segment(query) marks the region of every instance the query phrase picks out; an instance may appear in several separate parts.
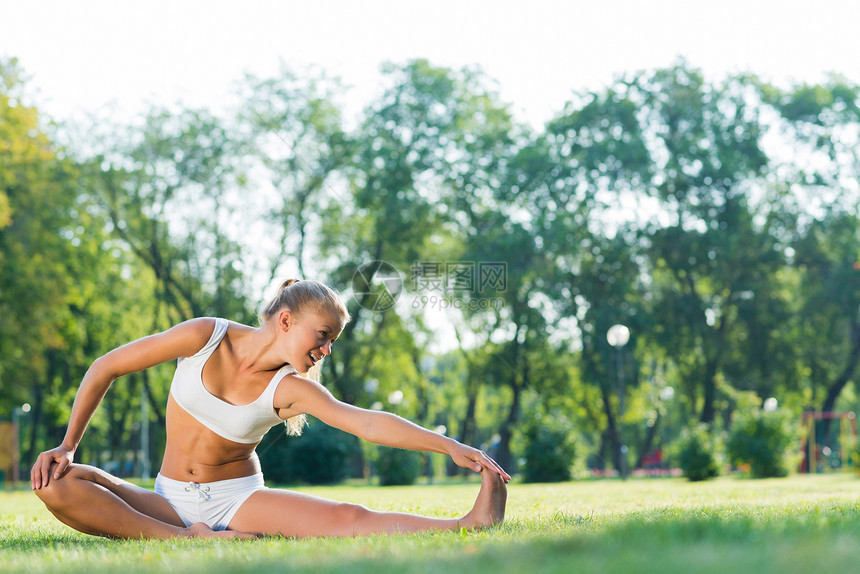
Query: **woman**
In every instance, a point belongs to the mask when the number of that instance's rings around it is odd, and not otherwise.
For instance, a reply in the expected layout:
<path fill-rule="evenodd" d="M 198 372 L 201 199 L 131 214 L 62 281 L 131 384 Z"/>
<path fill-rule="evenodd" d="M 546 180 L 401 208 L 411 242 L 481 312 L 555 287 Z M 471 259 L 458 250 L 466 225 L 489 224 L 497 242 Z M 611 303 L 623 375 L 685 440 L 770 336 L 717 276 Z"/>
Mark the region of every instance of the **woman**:
<path fill-rule="evenodd" d="M 242 537 L 279 534 L 287 537 L 344 536 L 482 527 L 503 521 L 508 475 L 485 453 L 418 426 L 390 413 L 361 409 L 336 400 L 323 386 L 306 375 L 326 356 L 350 317 L 338 294 L 317 281 L 286 281 L 264 311 L 259 329 L 214 318 L 194 319 L 111 351 L 91 364 L 81 383 L 62 445 L 40 454 L 31 471 L 32 489 L 60 521 L 83 533 L 118 538 L 165 538 L 191 536 Z M 270 427 L 284 420 L 293 431 L 300 430 L 307 413 L 326 423 L 380 445 L 448 454 L 459 465 L 482 473 L 481 489 L 473 509 L 461 519 L 441 519 L 402 513 L 372 511 L 362 506 L 331 501 L 299 493 L 265 487 L 255 448 Z M 74 453 L 94 412 L 115 378 L 179 358 L 166 409 L 167 443 L 154 492 L 138 487 L 94 467 L 72 463 Z"/>

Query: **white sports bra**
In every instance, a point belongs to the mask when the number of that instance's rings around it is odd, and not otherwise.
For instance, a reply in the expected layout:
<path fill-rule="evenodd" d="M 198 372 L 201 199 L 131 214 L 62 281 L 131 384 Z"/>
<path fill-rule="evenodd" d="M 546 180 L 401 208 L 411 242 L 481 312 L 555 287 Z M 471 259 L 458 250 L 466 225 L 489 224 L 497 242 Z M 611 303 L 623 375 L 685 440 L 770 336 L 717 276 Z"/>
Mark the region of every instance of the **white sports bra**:
<path fill-rule="evenodd" d="M 239 443 L 248 444 L 258 443 L 271 427 L 283 421 L 275 411 L 273 403 L 275 390 L 284 376 L 297 372 L 295 368 L 289 365 L 284 366 L 276 373 L 263 393 L 254 402 L 244 405 L 233 405 L 211 394 L 205 387 L 202 380 L 203 367 L 223 339 L 227 331 L 228 323 L 226 319 L 216 318 L 214 331 L 208 343 L 192 357 L 180 358 L 171 385 L 170 392 L 177 404 L 199 422 L 223 438 Z"/>

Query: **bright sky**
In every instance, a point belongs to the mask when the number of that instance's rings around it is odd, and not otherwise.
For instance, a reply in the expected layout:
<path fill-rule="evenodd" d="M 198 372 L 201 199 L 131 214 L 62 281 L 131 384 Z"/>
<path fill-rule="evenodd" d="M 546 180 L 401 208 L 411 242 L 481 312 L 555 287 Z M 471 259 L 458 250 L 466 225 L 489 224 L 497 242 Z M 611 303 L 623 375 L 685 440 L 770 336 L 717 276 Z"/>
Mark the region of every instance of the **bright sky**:
<path fill-rule="evenodd" d="M 214 0 L 42 0 L 38 1 L 0 0 L 0 57 L 17 57 L 38 91 L 37 105 L 55 119 L 69 119 L 111 103 L 124 113 L 135 114 L 149 102 L 168 104 L 178 101 L 216 111 L 227 100 L 232 84 L 248 72 L 264 76 L 277 74 L 280 60 L 297 69 L 316 64 L 352 87 L 347 104 L 348 113 L 355 113 L 378 93 L 380 62 L 425 57 L 435 64 L 454 67 L 477 64 L 498 81 L 503 99 L 511 103 L 520 118 L 539 126 L 561 109 L 573 90 L 605 86 L 620 73 L 670 65 L 681 55 L 713 79 L 735 71 L 752 71 L 776 82 L 819 81 L 831 70 L 860 82 L 860 4 L 854 0 L 601 0 L 586 1 L 534 0 L 440 0 L 428 1 L 390 0 L 236 1 Z"/>

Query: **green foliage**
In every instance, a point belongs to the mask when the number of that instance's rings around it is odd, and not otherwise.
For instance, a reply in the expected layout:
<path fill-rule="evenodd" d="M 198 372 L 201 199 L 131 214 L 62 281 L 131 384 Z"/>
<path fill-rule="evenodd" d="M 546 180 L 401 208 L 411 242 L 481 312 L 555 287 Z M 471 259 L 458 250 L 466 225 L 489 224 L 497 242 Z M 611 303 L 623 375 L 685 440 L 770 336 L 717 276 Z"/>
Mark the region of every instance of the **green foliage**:
<path fill-rule="evenodd" d="M 555 412 L 548 415 L 536 418 L 528 423 L 524 432 L 523 442 L 524 442 L 523 456 L 526 460 L 522 470 L 524 482 L 563 482 L 571 479 L 577 451 L 576 434 L 571 421 L 561 413 Z"/>
<path fill-rule="evenodd" d="M 101 346 L 104 313 L 100 313 L 103 297 L 96 294 L 98 284 L 116 279 L 116 259 L 105 245 L 104 220 L 93 211 L 84 190 L 89 187 L 81 170 L 51 137 L 46 128 L 47 122 L 29 102 L 21 71 L 15 61 L 0 63 L 0 242 L 0 411 L 4 418 L 23 403 L 30 403 L 31 411 L 22 418 L 22 466 L 28 465 L 41 445 L 61 440 L 77 381 L 96 352 L 109 350 Z"/>
<path fill-rule="evenodd" d="M 32 451 L 62 436 L 76 387 L 90 362 L 111 348 L 194 315 L 214 314 L 252 323 L 263 289 L 294 273 L 326 280 L 347 294 L 358 266 L 373 260 L 388 260 L 402 272 L 407 287 L 397 308 L 380 314 L 361 307 L 360 295 L 348 301 L 354 316 L 325 364 L 324 380 L 339 398 L 364 407 L 379 404 L 427 426 L 443 425 L 482 447 L 496 434 L 501 462 L 513 464 L 512 448 L 561 440 L 520 420 L 532 416 L 530 401 L 566 411 L 585 435 L 576 455 L 617 459 L 621 443 L 637 450 L 678 432 L 682 420 L 727 421 L 752 396 L 781 396 L 781 403 L 798 409 L 816 397 L 821 411 L 831 411 L 857 374 L 860 324 L 860 199 L 853 183 L 860 177 L 855 138 L 860 120 L 860 87 L 841 77 L 782 90 L 745 74 L 716 82 L 686 62 L 629 75 L 593 92 L 577 94 L 543 130 L 518 123 L 487 77 L 477 69 L 449 69 L 421 60 L 386 65 L 379 95 L 348 129 L 339 103 L 345 87 L 313 71 L 247 79 L 238 94 L 243 104 L 233 116 L 179 106 L 153 109 L 132 126 L 94 125 L 64 150 L 28 96 L 23 72 L 14 60 L 0 62 L 0 417 L 24 402 L 32 402 L 24 444 Z M 81 455 L 116 458 L 138 447 L 141 398 L 150 397 L 151 421 L 163 424 L 170 365 L 116 383 L 95 415 Z M 429 309 L 408 304 L 410 273 L 418 261 L 505 262 L 505 283 L 455 292 L 440 284 L 437 298 L 461 303 L 500 302 L 500 307 Z M 457 342 L 436 340 L 427 325 L 442 323 L 457 329 L 459 364 L 425 373 L 420 364 L 439 345 L 451 349 Z M 622 353 L 608 346 L 605 330 L 616 321 L 629 325 L 633 336 Z M 670 413 L 649 390 L 665 385 L 677 390 Z M 402 390 L 404 401 L 389 405 L 392 392 Z"/>
<path fill-rule="evenodd" d="M 381 486 L 408 485 L 414 484 L 421 473 L 423 454 L 414 451 L 385 447 L 376 448 L 375 467 Z"/>
<path fill-rule="evenodd" d="M 722 445 L 720 440 L 708 425 L 701 423 L 684 429 L 674 448 L 677 452 L 677 459 L 684 476 L 691 481 L 702 481 L 717 477 L 720 473 L 720 469 L 722 458 Z"/>
<path fill-rule="evenodd" d="M 352 436 L 309 417 L 309 423 L 300 437 L 286 436 L 285 428 L 279 424 L 269 431 L 257 449 L 264 474 L 268 480 L 284 484 L 298 483 L 315 484 L 332 484 L 340 482 L 349 475 L 349 464 L 359 450 L 358 440 Z"/>
<path fill-rule="evenodd" d="M 783 477 L 789 474 L 797 455 L 795 451 L 799 431 L 796 418 L 790 413 L 784 410 L 768 411 L 760 409 L 740 413 L 734 421 L 730 430 L 727 445 L 727 451 L 732 463 L 736 465 L 748 465 L 752 476 L 758 478 Z"/>
<path fill-rule="evenodd" d="M 145 127 L 119 136 L 121 129 L 102 137 L 94 144 L 99 153 L 86 162 L 90 174 L 93 200 L 108 220 L 116 240 L 133 254 L 136 263 L 152 271 L 155 277 L 155 295 L 169 317 L 168 324 L 157 324 L 158 328 L 166 329 L 174 323 L 198 316 L 221 316 L 245 322 L 251 321 L 255 314 L 248 309 L 245 277 L 238 271 L 243 259 L 236 231 L 224 223 L 232 219 L 231 195 L 243 190 L 235 160 L 242 152 L 223 121 L 204 110 L 152 108 L 144 117 Z"/>

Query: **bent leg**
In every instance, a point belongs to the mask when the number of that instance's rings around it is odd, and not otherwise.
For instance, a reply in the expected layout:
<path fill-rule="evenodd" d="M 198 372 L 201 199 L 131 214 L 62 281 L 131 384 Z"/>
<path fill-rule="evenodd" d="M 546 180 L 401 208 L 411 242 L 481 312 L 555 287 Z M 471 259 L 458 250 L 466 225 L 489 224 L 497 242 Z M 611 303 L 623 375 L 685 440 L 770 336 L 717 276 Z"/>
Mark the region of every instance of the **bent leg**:
<path fill-rule="evenodd" d="M 397 512 L 377 512 L 357 504 L 337 502 L 301 493 L 273 489 L 258 491 L 251 495 L 239 509 L 229 524 L 230 529 L 259 534 L 279 534 L 286 537 L 347 537 L 376 534 L 458 529 L 462 526 L 474 528 L 495 524 L 503 520 L 506 497 L 506 488 L 504 482 L 498 474 L 485 470 L 482 474 L 482 486 L 474 508 L 462 519 L 444 519 Z"/>
<path fill-rule="evenodd" d="M 197 525 L 187 528 L 168 502 L 157 494 L 115 477 L 100 469 L 86 465 L 72 464 L 62 478 L 52 480 L 45 486 L 34 491 L 47 507 L 60 521 L 77 530 L 88 534 L 116 538 L 167 538 L 205 535 L 208 529 L 203 525 Z"/>

